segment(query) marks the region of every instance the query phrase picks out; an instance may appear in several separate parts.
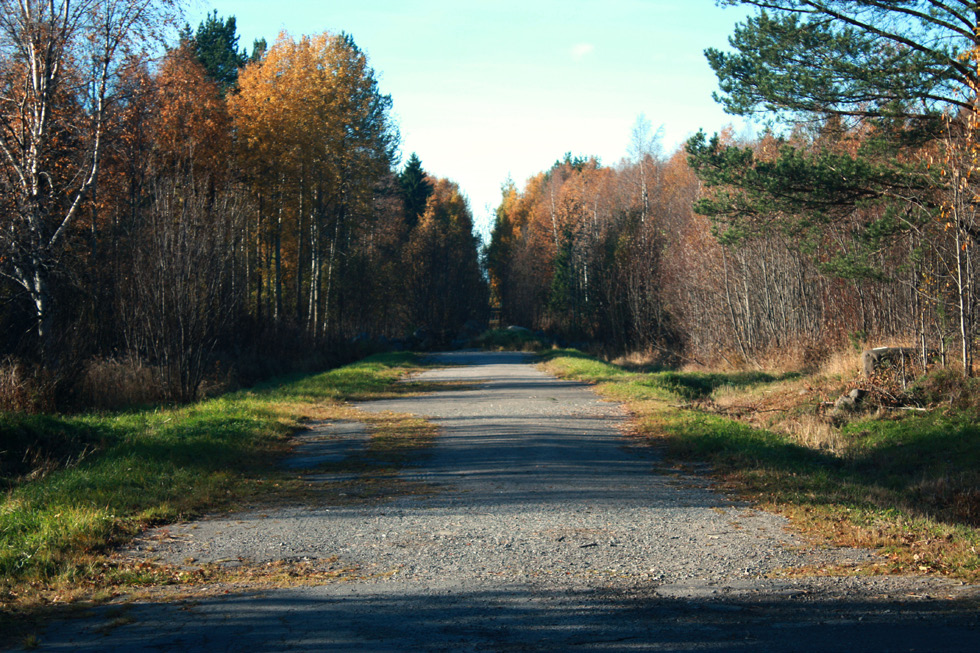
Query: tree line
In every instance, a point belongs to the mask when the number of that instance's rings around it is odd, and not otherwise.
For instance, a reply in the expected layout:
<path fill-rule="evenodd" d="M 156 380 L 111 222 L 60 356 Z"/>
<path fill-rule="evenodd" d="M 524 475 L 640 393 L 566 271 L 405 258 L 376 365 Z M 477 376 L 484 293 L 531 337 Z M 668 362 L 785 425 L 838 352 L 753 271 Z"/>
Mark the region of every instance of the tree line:
<path fill-rule="evenodd" d="M 738 139 L 729 130 L 711 137 L 701 132 L 668 157 L 659 152 L 647 124 L 639 122 L 630 156 L 615 167 L 602 167 L 596 159 L 568 157 L 528 181 L 524 189 L 505 187 L 488 255 L 493 296 L 508 320 L 552 330 L 570 340 L 596 340 L 617 351 L 649 349 L 669 358 L 702 362 L 757 363 L 777 357 L 811 365 L 847 343 L 889 343 L 915 347 L 923 365 L 942 364 L 973 374 L 977 341 L 978 152 L 978 83 L 980 6 L 962 1 L 720 0 L 717 4 L 755 7 L 730 38 L 731 49 L 705 51 L 721 85 L 717 98 L 731 114 L 766 118 L 771 127 L 756 137 Z"/>
<path fill-rule="evenodd" d="M 486 294 L 468 202 L 454 183 L 427 175 L 416 156 L 398 170 L 398 132 L 390 116 L 392 100 L 381 92 L 367 56 L 347 33 L 258 40 L 250 52 L 239 48 L 234 19 L 211 14 L 194 31 L 187 25 L 162 56 L 152 55 L 179 15 L 170 0 L 85 0 L 73 2 L 2 1 L 0 9 L 0 207 L 0 358 L 4 358 L 0 395 L 9 408 L 71 400 L 90 374 L 141 373 L 157 396 L 177 400 L 194 399 L 206 382 L 234 379 L 247 381 L 299 365 L 325 364 L 353 354 L 352 343 L 398 339 L 421 328 L 435 341 L 451 339 L 466 320 L 485 318 Z"/>

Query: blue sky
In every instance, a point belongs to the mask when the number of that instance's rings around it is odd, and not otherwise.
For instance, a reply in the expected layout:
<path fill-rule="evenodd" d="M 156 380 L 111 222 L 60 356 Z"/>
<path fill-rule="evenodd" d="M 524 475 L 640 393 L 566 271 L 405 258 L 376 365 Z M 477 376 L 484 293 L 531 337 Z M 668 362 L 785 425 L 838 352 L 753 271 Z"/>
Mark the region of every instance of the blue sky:
<path fill-rule="evenodd" d="M 236 16 L 241 45 L 250 48 L 254 38 L 265 37 L 271 44 L 282 29 L 294 35 L 347 31 L 368 55 L 378 75 L 382 91 L 393 96 L 393 114 L 402 135 L 403 162 L 415 151 L 428 172 L 455 180 L 469 198 L 479 230 L 487 234 L 503 183 L 511 177 L 520 187 L 529 176 L 546 169 L 566 152 L 599 156 L 604 164 L 615 165 L 627 152 L 633 127 L 641 114 L 663 131 L 663 146 L 669 153 L 700 128 L 712 133 L 730 123 L 743 130 L 743 123 L 725 114 L 710 96 L 718 84 L 702 53 L 706 47 L 724 47 L 735 23 L 744 15 L 736 9 L 719 9 L 712 0 L 371 0 L 319 1 L 218 0 L 191 4 L 186 20 L 194 27 L 214 8 L 221 17 Z"/>

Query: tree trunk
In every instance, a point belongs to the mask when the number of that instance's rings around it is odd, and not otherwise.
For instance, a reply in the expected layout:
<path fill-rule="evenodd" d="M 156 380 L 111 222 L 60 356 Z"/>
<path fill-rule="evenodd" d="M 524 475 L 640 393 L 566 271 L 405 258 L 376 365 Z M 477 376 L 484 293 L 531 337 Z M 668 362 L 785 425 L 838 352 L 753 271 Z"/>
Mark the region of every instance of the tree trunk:
<path fill-rule="evenodd" d="M 969 295 L 970 285 L 967 276 L 964 245 L 962 237 L 962 229 L 957 227 L 955 240 L 956 252 L 956 267 L 957 303 L 961 344 L 961 356 L 964 376 L 968 377 L 972 376 L 972 348 L 971 344 L 972 330 L 970 323 L 971 316 Z"/>

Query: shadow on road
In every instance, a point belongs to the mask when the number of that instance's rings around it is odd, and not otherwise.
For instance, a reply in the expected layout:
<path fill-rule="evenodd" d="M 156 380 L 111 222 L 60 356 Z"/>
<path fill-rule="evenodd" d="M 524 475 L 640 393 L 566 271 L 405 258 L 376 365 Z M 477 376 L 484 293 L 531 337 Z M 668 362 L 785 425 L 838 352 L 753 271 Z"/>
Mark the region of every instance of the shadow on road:
<path fill-rule="evenodd" d="M 777 521 L 734 513 L 731 502 L 690 478 L 654 474 L 656 452 L 628 446 L 619 429 L 625 419 L 617 407 L 600 401 L 580 384 L 554 381 L 526 364 L 528 356 L 466 352 L 440 357 L 440 363 L 479 365 L 427 373 L 429 381 L 480 381 L 480 387 L 359 404 L 365 410 L 415 413 L 431 417 L 443 430 L 430 456 L 404 472 L 409 479 L 442 486 L 443 491 L 371 510 L 362 506 L 289 508 L 273 515 L 238 515 L 185 531 L 176 556 L 242 556 L 255 560 L 334 555 L 365 564 L 367 579 L 213 597 L 173 604 L 145 603 L 98 608 L 93 619 L 54 624 L 42 638 L 43 650 L 105 651 L 162 650 L 201 651 L 457 651 L 461 650 L 720 651 L 978 651 L 980 636 L 975 593 L 926 578 L 911 582 L 895 577 L 770 579 L 764 575 L 798 561 L 780 542 L 784 535 Z"/>
<path fill-rule="evenodd" d="M 102 608 L 89 629 L 48 633 L 42 638 L 43 650 L 106 651 L 162 650 L 207 651 L 334 650 L 338 651 L 465 650 L 734 651 L 976 651 L 980 636 L 973 607 L 951 600 L 884 599 L 879 601 L 853 601 L 836 596 L 812 597 L 804 589 L 771 589 L 766 598 L 748 595 L 717 599 L 657 597 L 653 589 L 614 593 L 600 589 L 577 592 L 542 592 L 514 586 L 486 591 L 441 593 L 438 589 L 393 593 L 382 585 L 363 587 L 356 596 L 337 586 L 284 590 L 207 599 L 181 605 L 153 604 L 132 605 L 121 618 L 117 609 Z"/>

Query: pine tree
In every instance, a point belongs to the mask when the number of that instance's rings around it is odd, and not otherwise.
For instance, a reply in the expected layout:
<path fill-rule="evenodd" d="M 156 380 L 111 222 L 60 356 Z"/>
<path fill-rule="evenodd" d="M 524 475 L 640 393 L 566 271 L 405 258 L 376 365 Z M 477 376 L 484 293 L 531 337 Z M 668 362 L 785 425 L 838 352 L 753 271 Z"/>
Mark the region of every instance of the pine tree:
<path fill-rule="evenodd" d="M 721 94 L 715 97 L 733 114 L 776 113 L 792 120 L 831 115 L 865 118 L 933 119 L 938 111 L 948 107 L 970 108 L 961 90 L 977 87 L 977 71 L 963 57 L 979 43 L 980 9 L 975 3 L 947 0 L 717 0 L 720 5 L 752 5 L 761 9 L 737 26 L 729 41 L 734 53 L 709 48 L 704 54 L 720 79 Z"/>
<path fill-rule="evenodd" d="M 879 276 L 880 252 L 899 237 L 906 241 L 910 261 L 921 278 L 908 284 L 940 313 L 955 306 L 960 315 L 964 373 L 971 373 L 974 308 L 969 257 L 980 243 L 971 230 L 974 212 L 953 210 L 965 184 L 952 181 L 970 178 L 971 164 L 953 157 L 936 166 L 936 152 L 961 150 L 975 138 L 975 116 L 980 76 L 974 55 L 980 46 L 980 4 L 957 0 L 718 0 L 718 5 L 748 5 L 759 10 L 738 26 L 729 40 L 734 52 L 707 49 L 706 56 L 719 78 L 721 93 L 715 96 L 728 112 L 738 115 L 768 114 L 796 127 L 791 140 L 771 138 L 768 151 L 739 148 L 700 134 L 687 143 L 691 166 L 712 191 L 695 209 L 715 220 L 724 243 L 733 244 L 776 229 L 817 261 L 825 274 L 848 278 Z M 930 252 L 930 263 L 921 269 L 916 262 L 922 251 Z M 955 286 L 959 289 L 951 302 L 938 288 Z M 920 340 L 925 360 L 925 325 L 920 321 Z M 948 233 L 956 234 L 955 247 L 950 245 Z"/>

